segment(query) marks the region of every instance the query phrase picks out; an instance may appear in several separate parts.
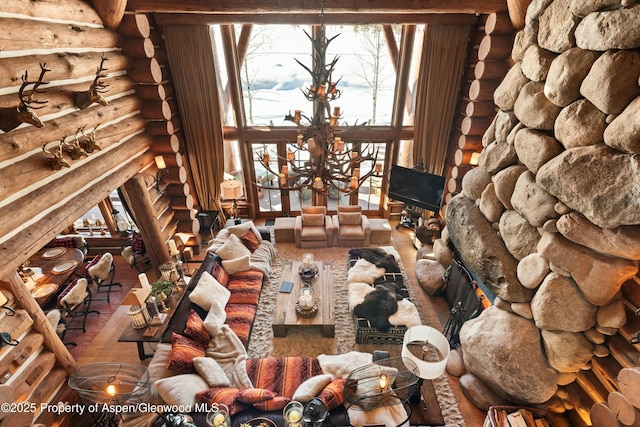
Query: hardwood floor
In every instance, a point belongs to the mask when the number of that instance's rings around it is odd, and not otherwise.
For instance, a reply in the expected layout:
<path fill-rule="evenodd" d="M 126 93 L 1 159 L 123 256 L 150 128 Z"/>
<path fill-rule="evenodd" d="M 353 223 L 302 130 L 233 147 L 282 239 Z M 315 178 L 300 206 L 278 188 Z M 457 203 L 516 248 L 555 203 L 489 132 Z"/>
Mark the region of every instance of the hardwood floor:
<path fill-rule="evenodd" d="M 118 360 L 122 362 L 148 364 L 149 359 L 143 362 L 138 359 L 136 345 L 132 343 L 118 343 L 117 339 L 129 321 L 126 311 L 129 306 L 119 306 L 131 287 L 138 287 L 137 271 L 129 267 L 119 255 L 113 254 L 116 265 L 116 280 L 123 284 L 123 289 L 115 288 L 111 294 L 111 303 L 101 302 L 95 305 L 101 314 L 88 322 L 89 329 L 83 335 L 81 331 L 68 331 L 65 341 L 76 341 L 79 346 L 69 349 L 80 365 L 97 362 Z M 425 324 L 441 330 L 449 315 L 449 309 L 442 298 L 433 298 L 420 288 L 415 277 L 416 250 L 411 241 L 410 230 L 403 228 L 397 230 L 393 228 L 394 243 L 400 254 L 406 271 L 416 295 L 416 302 L 423 316 Z M 461 391 L 457 378 L 448 376 L 449 382 L 457 400 L 459 409 L 468 427 L 482 427 L 486 414 L 471 404 Z M 204 249 L 188 264 L 191 269 L 197 268 L 199 262 L 204 256 Z M 151 281 L 156 280 L 153 270 L 147 272 Z M 153 348 L 147 346 L 146 351 L 150 352 Z"/>

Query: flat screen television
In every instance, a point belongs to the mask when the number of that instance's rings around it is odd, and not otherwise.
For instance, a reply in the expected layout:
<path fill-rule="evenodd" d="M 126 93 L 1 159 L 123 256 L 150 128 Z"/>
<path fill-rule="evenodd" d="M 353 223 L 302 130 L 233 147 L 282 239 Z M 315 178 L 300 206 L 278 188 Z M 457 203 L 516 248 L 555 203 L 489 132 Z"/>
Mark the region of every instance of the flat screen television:
<path fill-rule="evenodd" d="M 389 198 L 407 203 L 409 205 L 419 207 L 434 212 L 438 212 L 440 208 L 444 191 L 445 179 L 444 177 L 424 172 L 418 170 L 405 168 L 397 165 L 392 165 L 389 188 Z"/>

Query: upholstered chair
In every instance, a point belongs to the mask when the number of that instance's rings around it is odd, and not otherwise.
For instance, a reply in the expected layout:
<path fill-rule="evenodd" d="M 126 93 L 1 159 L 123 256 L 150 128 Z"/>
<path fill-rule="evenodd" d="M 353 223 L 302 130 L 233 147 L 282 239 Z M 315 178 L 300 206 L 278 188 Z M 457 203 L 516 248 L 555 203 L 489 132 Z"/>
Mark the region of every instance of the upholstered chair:
<path fill-rule="evenodd" d="M 331 217 L 327 214 L 325 206 L 309 206 L 307 207 L 302 207 L 300 216 L 296 217 L 294 228 L 294 236 L 297 247 L 306 248 L 314 248 L 331 246 L 333 238 L 333 227 Z"/>
<path fill-rule="evenodd" d="M 333 216 L 332 221 L 334 228 L 333 246 L 348 247 L 368 246 L 370 241 L 370 236 L 371 232 L 368 218 L 362 214 L 362 210 L 361 206 L 338 206 L 337 214 Z"/>

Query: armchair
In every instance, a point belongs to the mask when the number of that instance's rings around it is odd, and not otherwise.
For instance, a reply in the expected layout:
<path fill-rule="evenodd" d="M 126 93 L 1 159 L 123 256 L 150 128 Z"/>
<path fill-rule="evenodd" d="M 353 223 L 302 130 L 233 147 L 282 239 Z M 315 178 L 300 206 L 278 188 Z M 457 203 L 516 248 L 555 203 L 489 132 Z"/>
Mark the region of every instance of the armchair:
<path fill-rule="evenodd" d="M 371 232 L 369 220 L 366 215 L 362 215 L 362 206 L 338 206 L 337 214 L 333 216 L 332 222 L 335 229 L 334 231 L 333 246 L 346 247 L 351 247 L 368 246 L 370 242 L 370 236 Z"/>
<path fill-rule="evenodd" d="M 131 266 L 131 268 L 135 268 L 140 273 L 147 271 L 151 266 L 149 255 L 147 253 L 142 237 L 138 232 L 134 230 L 131 235 L 131 240 L 123 245 L 121 255 Z"/>
<path fill-rule="evenodd" d="M 333 227 L 331 217 L 327 215 L 325 206 L 309 206 L 307 207 L 302 207 L 300 216 L 296 217 L 294 228 L 294 234 L 296 246 L 302 248 L 314 248 L 331 246 L 333 239 Z"/>

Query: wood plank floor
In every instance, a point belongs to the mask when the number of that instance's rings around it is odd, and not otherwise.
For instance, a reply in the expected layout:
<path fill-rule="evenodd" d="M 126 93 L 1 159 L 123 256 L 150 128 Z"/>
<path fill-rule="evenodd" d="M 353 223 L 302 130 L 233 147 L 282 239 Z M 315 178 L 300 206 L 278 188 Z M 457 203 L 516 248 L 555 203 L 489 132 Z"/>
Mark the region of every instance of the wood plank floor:
<path fill-rule="evenodd" d="M 117 360 L 123 362 L 148 364 L 149 359 L 142 363 L 138 358 L 136 345 L 132 343 L 118 343 L 117 339 L 129 321 L 126 314 L 127 306 L 120 307 L 120 303 L 130 288 L 138 286 L 137 271 L 132 269 L 118 256 L 114 254 L 117 281 L 123 284 L 123 289 L 115 288 L 111 295 L 111 304 L 104 302 L 95 305 L 101 312 L 97 319 L 88 321 L 89 328 L 85 334 L 80 331 L 68 331 L 66 341 L 76 341 L 79 346 L 69 349 L 81 365 L 97 362 Z M 397 229 L 393 228 L 394 242 L 402 258 L 403 263 L 416 295 L 416 302 L 423 316 L 425 324 L 441 330 L 449 315 L 449 310 L 443 298 L 434 298 L 425 293 L 418 285 L 415 275 L 416 250 L 411 241 L 410 230 L 403 228 Z M 449 376 L 449 382 L 457 400 L 458 406 L 467 426 L 474 427 L 481 427 L 486 414 L 471 404 L 461 391 L 457 378 Z M 198 261 L 204 257 L 204 249 L 194 260 L 189 262 L 189 267 L 193 269 L 198 267 Z M 151 269 L 148 273 L 150 280 L 156 280 Z M 146 352 L 152 351 L 152 347 L 147 347 Z"/>

